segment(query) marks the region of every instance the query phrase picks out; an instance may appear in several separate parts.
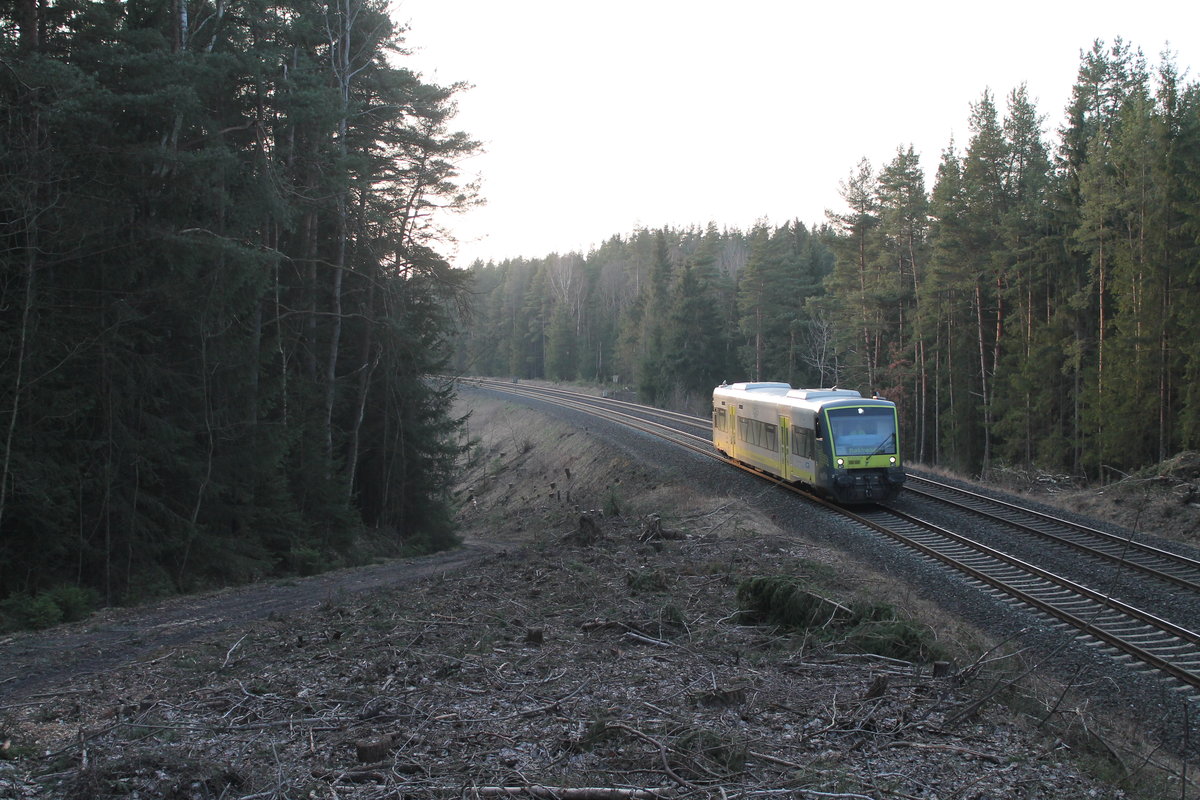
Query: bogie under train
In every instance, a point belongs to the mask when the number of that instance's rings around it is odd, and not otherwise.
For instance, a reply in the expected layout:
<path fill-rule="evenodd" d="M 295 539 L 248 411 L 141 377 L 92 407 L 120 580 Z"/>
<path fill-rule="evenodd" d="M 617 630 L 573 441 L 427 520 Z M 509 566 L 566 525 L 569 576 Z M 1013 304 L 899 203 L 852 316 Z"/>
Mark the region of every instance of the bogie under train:
<path fill-rule="evenodd" d="M 794 389 L 787 383 L 747 382 L 721 385 L 713 391 L 713 444 L 720 453 L 788 482 L 804 484 L 842 504 L 888 502 L 898 494 L 906 478 L 900 460 L 896 408 L 891 401 L 862 397 L 858 391 L 835 389 Z"/>

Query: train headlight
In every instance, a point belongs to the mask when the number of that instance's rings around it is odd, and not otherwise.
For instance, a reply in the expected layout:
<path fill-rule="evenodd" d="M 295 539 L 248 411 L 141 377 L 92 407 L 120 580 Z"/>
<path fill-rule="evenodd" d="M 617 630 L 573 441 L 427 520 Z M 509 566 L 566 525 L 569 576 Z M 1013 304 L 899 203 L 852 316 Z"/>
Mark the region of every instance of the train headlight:
<path fill-rule="evenodd" d="M 841 457 L 836 460 L 836 463 L 839 468 L 844 466 L 844 461 Z"/>
<path fill-rule="evenodd" d="M 896 459 L 894 456 L 889 459 L 890 464 L 894 466 L 896 463 Z"/>

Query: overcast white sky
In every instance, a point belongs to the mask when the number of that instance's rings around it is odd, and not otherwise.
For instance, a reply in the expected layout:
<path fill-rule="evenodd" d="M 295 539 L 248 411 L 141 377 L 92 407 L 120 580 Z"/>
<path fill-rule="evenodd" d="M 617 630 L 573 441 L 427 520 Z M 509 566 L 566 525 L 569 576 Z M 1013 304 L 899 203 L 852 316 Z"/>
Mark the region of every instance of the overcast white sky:
<path fill-rule="evenodd" d="M 797 218 L 809 225 L 824 222 L 826 209 L 842 210 L 839 186 L 866 156 L 877 169 L 891 160 L 899 146 L 913 145 L 930 177 L 952 136 L 960 149 L 967 143 L 969 105 L 991 88 L 1002 114 L 1007 93 L 1024 81 L 1053 141 L 1079 67 L 1079 53 L 1098 38 L 1110 43 L 1118 36 L 1143 50 L 1153 68 L 1168 45 L 1181 72 L 1194 79 L 1200 60 L 1200 4 L 1192 0 L 1009 0 L 1003 2 L 729 0 L 394 0 L 396 21 L 409 24 L 407 65 L 436 83 L 468 82 L 455 126 L 483 142 L 485 152 L 460 164 L 465 177 L 480 178 L 487 205 L 445 221 L 461 242 L 454 263 L 588 251 L 610 237 L 644 227 L 706 225 L 746 229 L 763 217 L 776 225 Z"/>

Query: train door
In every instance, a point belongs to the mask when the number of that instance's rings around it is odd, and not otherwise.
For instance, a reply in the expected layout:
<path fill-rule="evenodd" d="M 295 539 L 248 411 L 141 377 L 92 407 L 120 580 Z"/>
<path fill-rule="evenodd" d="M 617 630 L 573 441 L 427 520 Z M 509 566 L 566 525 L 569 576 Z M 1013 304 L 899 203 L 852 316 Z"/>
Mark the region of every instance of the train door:
<path fill-rule="evenodd" d="M 825 409 L 820 409 L 816 414 L 814 419 L 815 435 L 815 469 L 819 483 L 822 487 L 828 487 L 832 483 L 834 466 L 831 436 Z"/>
<path fill-rule="evenodd" d="M 728 407 L 729 432 L 727 456 L 740 460 L 737 443 L 737 433 L 739 422 L 737 411 L 734 403 L 730 403 Z"/>
<path fill-rule="evenodd" d="M 734 406 L 723 399 L 715 399 L 713 410 L 713 443 L 718 452 L 728 456 L 733 456 L 734 438 L 733 434 L 736 429 L 736 418 L 734 414 Z"/>
<path fill-rule="evenodd" d="M 793 414 L 790 435 L 789 460 L 791 480 L 815 486 L 817 476 L 816 451 L 816 416 L 810 411 L 799 411 Z"/>
<path fill-rule="evenodd" d="M 793 480 L 791 473 L 792 471 L 789 456 L 790 422 L 788 417 L 780 414 L 778 418 L 779 424 L 779 450 L 781 458 L 780 465 L 780 475 L 785 481 L 789 481 Z"/>

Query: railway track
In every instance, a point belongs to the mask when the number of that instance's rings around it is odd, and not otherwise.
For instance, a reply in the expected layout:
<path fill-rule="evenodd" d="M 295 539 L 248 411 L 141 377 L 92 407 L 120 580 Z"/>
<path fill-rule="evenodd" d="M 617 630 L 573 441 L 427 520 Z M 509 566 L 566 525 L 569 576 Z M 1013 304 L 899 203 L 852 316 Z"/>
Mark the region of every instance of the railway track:
<path fill-rule="evenodd" d="M 471 379 L 464 382 L 601 417 L 661 438 L 770 481 L 961 574 L 980 587 L 1008 601 L 1031 608 L 1071 630 L 1086 643 L 1103 647 L 1118 658 L 1137 661 L 1156 672 L 1195 701 L 1200 701 L 1200 632 L 1168 620 L 1151 609 L 1141 608 L 967 536 L 895 508 L 876 506 L 850 510 L 719 455 L 712 447 L 707 419 L 555 388 Z M 1141 580 L 1168 585 L 1171 590 L 1200 594 L 1200 563 L 1194 559 L 920 477 L 912 476 L 910 492 L 965 513 L 986 518 L 1080 558 L 1114 564 L 1134 570 Z"/>
<path fill-rule="evenodd" d="M 894 509 L 881 508 L 852 515 L 877 531 L 919 552 L 966 575 L 977 584 L 1046 614 L 1067 625 L 1092 642 L 1110 646 L 1119 654 L 1135 659 L 1172 678 L 1200 699 L 1200 634 L 1137 607 L 930 522 Z"/>
<path fill-rule="evenodd" d="M 1120 566 L 1177 588 L 1200 595 L 1200 560 L 1121 536 L 919 476 L 909 474 L 906 489 L 911 493 L 1000 524 L 1038 541 L 1085 555 L 1099 562 Z"/>
<path fill-rule="evenodd" d="M 544 400 L 551 403 L 585 411 L 594 410 L 599 415 L 616 420 L 643 420 L 651 422 L 659 421 L 665 428 L 698 433 L 694 438 L 708 442 L 711 423 L 708 419 L 606 397 L 556 388 L 484 379 L 460 379 L 460 382 L 495 390 Z"/>

